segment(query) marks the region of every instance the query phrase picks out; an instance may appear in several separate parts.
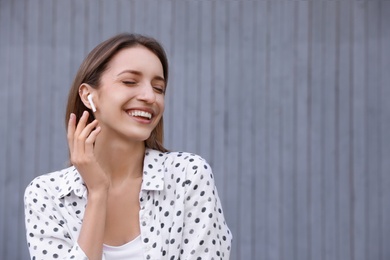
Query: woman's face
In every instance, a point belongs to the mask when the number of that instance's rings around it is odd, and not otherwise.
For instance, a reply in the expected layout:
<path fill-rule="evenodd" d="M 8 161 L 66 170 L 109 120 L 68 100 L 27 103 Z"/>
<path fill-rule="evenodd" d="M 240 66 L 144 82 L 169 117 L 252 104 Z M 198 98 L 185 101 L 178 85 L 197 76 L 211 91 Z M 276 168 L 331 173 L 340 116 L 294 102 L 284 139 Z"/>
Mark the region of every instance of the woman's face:
<path fill-rule="evenodd" d="M 162 65 L 158 57 L 148 49 L 142 46 L 136 46 L 121 50 L 115 55 L 108 64 L 106 71 L 102 74 L 99 87 L 96 98 L 94 98 L 97 108 L 95 115 L 102 129 L 102 134 L 109 135 L 115 135 L 130 141 L 143 141 L 147 139 L 160 120 L 164 110 L 164 100 L 165 84 Z"/>

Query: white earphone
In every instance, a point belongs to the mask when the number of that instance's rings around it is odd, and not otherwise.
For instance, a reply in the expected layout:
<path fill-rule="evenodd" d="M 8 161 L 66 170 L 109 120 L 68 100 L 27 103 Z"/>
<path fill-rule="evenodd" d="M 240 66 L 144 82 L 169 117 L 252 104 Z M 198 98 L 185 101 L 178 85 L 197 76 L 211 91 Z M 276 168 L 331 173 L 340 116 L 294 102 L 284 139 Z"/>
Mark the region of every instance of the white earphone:
<path fill-rule="evenodd" d="M 92 94 L 89 94 L 87 97 L 88 100 L 92 108 L 92 111 L 95 112 L 96 112 L 96 108 L 93 102 L 92 98 Z"/>

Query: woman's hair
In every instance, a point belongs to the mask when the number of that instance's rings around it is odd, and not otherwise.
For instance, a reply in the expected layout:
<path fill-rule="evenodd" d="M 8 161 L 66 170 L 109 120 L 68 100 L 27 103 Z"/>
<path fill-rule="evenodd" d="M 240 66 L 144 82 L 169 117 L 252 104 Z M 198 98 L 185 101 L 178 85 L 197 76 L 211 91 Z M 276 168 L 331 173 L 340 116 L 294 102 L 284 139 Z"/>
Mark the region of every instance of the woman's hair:
<path fill-rule="evenodd" d="M 75 77 L 69 93 L 65 119 L 65 125 L 67 125 L 71 113 L 76 114 L 76 124 L 86 109 L 89 113 L 89 118 L 87 123 L 93 122 L 94 118 L 92 111 L 84 105 L 79 95 L 79 88 L 81 84 L 85 83 L 89 85 L 93 88 L 98 89 L 100 85 L 100 80 L 109 63 L 115 54 L 124 49 L 139 46 L 144 46 L 156 55 L 159 59 L 162 65 L 165 82 L 167 86 L 168 78 L 168 62 L 165 51 L 158 41 L 150 37 L 142 35 L 136 34 L 123 33 L 113 37 L 101 43 L 93 49 L 83 61 Z M 145 142 L 145 146 L 152 149 L 159 150 L 163 152 L 167 151 L 163 145 L 163 116 L 160 120 L 150 136 Z"/>

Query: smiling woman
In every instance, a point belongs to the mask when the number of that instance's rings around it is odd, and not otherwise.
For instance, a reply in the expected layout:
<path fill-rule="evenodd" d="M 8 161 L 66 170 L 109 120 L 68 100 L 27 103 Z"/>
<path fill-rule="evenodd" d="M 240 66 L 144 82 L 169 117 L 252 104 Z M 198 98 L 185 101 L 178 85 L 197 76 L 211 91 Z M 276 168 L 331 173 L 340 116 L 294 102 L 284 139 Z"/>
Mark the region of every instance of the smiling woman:
<path fill-rule="evenodd" d="M 102 131 L 102 135 L 111 135 L 95 140 L 98 142 L 103 139 L 109 141 L 110 144 L 117 141 L 124 143 L 134 141 L 138 144 L 148 139 L 161 120 L 164 109 L 164 91 L 165 87 L 164 72 L 162 65 L 157 56 L 147 48 L 141 45 L 130 47 L 121 50 L 112 57 L 107 68 L 102 75 L 98 86 L 92 86 L 87 83 L 83 83 L 79 86 L 77 96 L 79 96 L 85 107 L 91 108 L 90 103 L 86 97 L 90 94 L 95 97 L 94 102 L 97 110 L 93 117 L 98 119 Z M 162 144 L 162 140 L 158 143 Z M 158 148 L 157 144 L 156 147 L 149 148 Z"/>
<path fill-rule="evenodd" d="M 158 73 L 154 75 L 153 81 L 147 84 L 156 84 L 153 88 L 163 90 L 165 93 L 165 88 L 168 82 L 168 61 L 164 50 L 160 44 L 152 38 L 134 34 L 122 34 L 102 42 L 90 52 L 81 65 L 70 90 L 65 121 L 67 125 L 71 113 L 75 113 L 76 117 L 76 124 L 86 110 L 90 113 L 87 123 L 91 123 L 95 118 L 90 109 L 89 103 L 81 101 L 81 95 L 79 95 L 80 87 L 83 84 L 91 89 L 96 90 L 100 88 L 100 84 L 105 73 L 108 70 L 113 78 L 111 78 L 116 84 L 121 83 L 128 86 L 140 84 L 139 80 L 142 76 L 142 72 L 138 66 L 148 66 L 147 62 L 152 63 L 158 61 L 154 64 L 158 67 Z M 156 120 L 158 123 L 146 141 L 146 147 L 152 148 L 162 151 L 167 151 L 163 146 L 163 117 L 161 116 L 160 120 Z M 142 54 L 149 55 L 150 60 L 145 61 L 139 59 Z M 116 68 L 116 75 L 113 74 L 112 67 L 115 61 Z M 140 53 L 131 50 L 135 48 L 145 50 Z M 128 56 L 122 53 L 123 51 L 130 55 L 134 53 L 134 57 Z"/>
<path fill-rule="evenodd" d="M 121 34 L 105 41 L 92 50 L 81 65 L 70 90 L 66 114 L 67 134 L 71 164 L 69 168 L 39 176 L 30 183 L 25 192 L 25 215 L 28 245 L 32 259 L 217 259 L 229 259 L 232 236 L 223 215 L 211 168 L 203 158 L 194 154 L 181 152 L 168 152 L 163 145 L 163 118 L 165 95 L 168 79 L 168 63 L 164 50 L 154 38 L 133 34 Z"/>

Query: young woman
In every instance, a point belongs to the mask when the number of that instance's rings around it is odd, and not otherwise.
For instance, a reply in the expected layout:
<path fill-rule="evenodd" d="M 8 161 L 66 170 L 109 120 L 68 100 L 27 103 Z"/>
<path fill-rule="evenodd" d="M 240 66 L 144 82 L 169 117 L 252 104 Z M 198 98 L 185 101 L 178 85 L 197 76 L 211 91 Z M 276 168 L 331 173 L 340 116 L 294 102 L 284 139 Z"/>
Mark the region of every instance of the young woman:
<path fill-rule="evenodd" d="M 66 113 L 67 135 L 72 167 L 37 177 L 25 190 L 25 217 L 29 250 L 32 259 L 214 259 L 229 259 L 232 236 L 225 222 L 210 166 L 198 155 L 181 152 L 168 152 L 162 145 L 164 100 L 168 78 L 168 64 L 165 52 L 157 41 L 146 36 L 131 34 L 121 34 L 105 41 L 92 50 L 80 66 L 70 91 Z"/>

